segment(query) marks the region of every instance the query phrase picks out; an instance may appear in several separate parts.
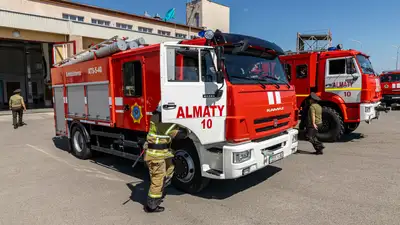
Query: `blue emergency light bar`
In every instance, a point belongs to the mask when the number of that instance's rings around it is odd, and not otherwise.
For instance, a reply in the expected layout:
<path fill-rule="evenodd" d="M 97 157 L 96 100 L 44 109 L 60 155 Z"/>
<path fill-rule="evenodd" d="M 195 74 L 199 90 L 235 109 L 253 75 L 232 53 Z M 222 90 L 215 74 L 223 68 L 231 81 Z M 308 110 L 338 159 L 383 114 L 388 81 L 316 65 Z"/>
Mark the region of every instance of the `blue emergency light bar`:
<path fill-rule="evenodd" d="M 203 37 L 209 40 L 211 40 L 214 36 L 214 32 L 211 30 L 203 30 L 199 32 L 198 35 L 199 37 Z"/>

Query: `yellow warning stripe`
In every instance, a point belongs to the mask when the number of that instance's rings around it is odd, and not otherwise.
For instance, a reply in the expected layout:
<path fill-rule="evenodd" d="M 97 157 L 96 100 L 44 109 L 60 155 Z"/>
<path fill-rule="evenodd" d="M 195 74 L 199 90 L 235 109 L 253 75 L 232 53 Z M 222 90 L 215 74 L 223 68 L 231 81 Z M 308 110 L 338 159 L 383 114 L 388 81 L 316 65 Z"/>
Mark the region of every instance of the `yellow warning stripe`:
<path fill-rule="evenodd" d="M 308 94 L 296 94 L 296 97 L 307 97 L 310 95 Z"/>
<path fill-rule="evenodd" d="M 361 88 L 325 88 L 325 91 L 361 91 Z"/>

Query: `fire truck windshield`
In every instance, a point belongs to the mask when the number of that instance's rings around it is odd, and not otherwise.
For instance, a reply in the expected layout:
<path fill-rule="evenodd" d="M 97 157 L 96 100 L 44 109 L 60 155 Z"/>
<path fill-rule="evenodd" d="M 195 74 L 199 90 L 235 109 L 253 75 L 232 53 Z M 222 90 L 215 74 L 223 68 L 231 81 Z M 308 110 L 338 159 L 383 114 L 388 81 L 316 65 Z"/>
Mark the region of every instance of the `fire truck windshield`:
<path fill-rule="evenodd" d="M 375 71 L 374 71 L 371 63 L 369 59 L 362 55 L 358 55 L 356 56 L 358 63 L 359 63 L 362 70 L 362 73 L 367 74 L 374 74 L 375 76 Z"/>
<path fill-rule="evenodd" d="M 399 82 L 400 80 L 400 74 L 384 74 L 386 75 L 382 75 L 380 78 L 380 81 L 383 82 Z"/>
<path fill-rule="evenodd" d="M 264 58 L 246 55 L 241 55 L 229 54 L 224 53 L 224 61 L 226 70 L 229 80 L 232 84 L 256 84 L 261 82 L 267 84 L 287 84 L 288 82 L 281 64 L 278 57 L 268 58 Z"/>

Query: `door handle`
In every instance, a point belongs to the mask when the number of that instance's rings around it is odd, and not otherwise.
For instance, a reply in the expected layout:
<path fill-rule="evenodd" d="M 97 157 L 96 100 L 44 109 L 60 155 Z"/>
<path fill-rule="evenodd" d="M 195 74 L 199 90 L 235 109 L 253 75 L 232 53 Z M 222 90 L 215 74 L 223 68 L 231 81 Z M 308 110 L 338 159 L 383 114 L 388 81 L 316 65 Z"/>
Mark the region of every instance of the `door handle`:
<path fill-rule="evenodd" d="M 169 104 L 165 104 L 163 105 L 163 109 L 167 110 L 174 109 L 176 108 L 176 104 L 174 103 L 167 103 Z"/>

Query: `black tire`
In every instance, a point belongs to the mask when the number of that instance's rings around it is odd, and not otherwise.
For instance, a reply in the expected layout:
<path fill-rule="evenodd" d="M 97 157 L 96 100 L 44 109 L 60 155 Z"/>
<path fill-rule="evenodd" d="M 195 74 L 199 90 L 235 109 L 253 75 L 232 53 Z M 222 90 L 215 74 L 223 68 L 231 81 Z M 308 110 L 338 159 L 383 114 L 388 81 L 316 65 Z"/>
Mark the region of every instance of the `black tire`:
<path fill-rule="evenodd" d="M 209 183 L 210 179 L 202 177 L 199 157 L 197 153 L 196 149 L 193 143 L 190 139 L 186 139 L 173 144 L 173 148 L 175 152 L 175 156 L 174 160 L 175 168 L 174 176 L 172 180 L 173 186 L 179 190 L 187 193 L 194 194 L 201 192 Z"/>
<path fill-rule="evenodd" d="M 353 123 L 345 123 L 345 132 L 343 133 L 348 134 L 349 134 L 353 132 L 357 129 L 360 124 L 360 122 L 357 122 Z"/>
<path fill-rule="evenodd" d="M 71 134 L 71 146 L 72 152 L 77 158 L 85 160 L 90 158 L 92 157 L 92 153 L 88 143 L 87 144 L 87 139 L 85 135 L 84 136 L 84 131 L 77 125 L 76 125 L 72 127 Z"/>
<path fill-rule="evenodd" d="M 319 131 L 317 134 L 317 138 L 321 141 L 324 142 L 334 142 L 338 140 L 343 136 L 345 129 L 344 125 L 343 120 L 340 115 L 335 109 L 328 107 L 324 106 L 322 110 L 322 114 L 323 126 Z"/>

